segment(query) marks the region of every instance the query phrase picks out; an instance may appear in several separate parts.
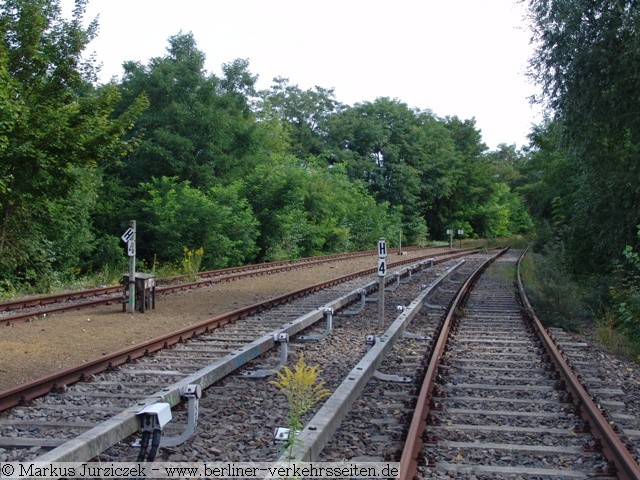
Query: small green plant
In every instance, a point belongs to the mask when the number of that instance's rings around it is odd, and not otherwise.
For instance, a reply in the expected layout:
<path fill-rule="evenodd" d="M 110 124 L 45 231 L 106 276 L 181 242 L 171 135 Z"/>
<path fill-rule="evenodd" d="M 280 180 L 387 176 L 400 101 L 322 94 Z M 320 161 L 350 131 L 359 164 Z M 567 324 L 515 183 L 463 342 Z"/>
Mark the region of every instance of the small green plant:
<path fill-rule="evenodd" d="M 197 274 L 199 273 L 203 255 L 204 251 L 203 246 L 195 250 L 192 250 L 186 247 L 183 247 L 184 255 L 182 261 L 182 272 L 185 277 L 190 280 L 197 280 Z"/>
<path fill-rule="evenodd" d="M 604 313 L 603 317 L 596 322 L 595 329 L 595 337 L 608 349 L 615 352 L 620 345 L 622 339 L 620 334 L 616 331 L 615 326 L 616 320 L 615 316 L 610 310 Z"/>
<path fill-rule="evenodd" d="M 295 434 L 303 427 L 302 418 L 315 404 L 331 394 L 325 387 L 325 382 L 318 381 L 321 371 L 318 366 L 307 365 L 303 353 L 292 370 L 285 366 L 282 371 L 275 371 L 278 379 L 268 382 L 276 387 L 286 397 L 288 406 L 288 420 L 289 436 L 285 444 L 285 448 L 288 453 L 288 461 L 292 459 L 293 448 L 295 444 Z"/>
<path fill-rule="evenodd" d="M 599 342 L 603 344 L 607 350 L 615 354 L 620 355 L 632 360 L 640 362 L 640 347 L 639 343 L 628 336 L 620 329 L 619 324 L 618 312 L 612 309 L 604 311 L 602 318 L 597 321 L 595 327 L 595 335 Z"/>

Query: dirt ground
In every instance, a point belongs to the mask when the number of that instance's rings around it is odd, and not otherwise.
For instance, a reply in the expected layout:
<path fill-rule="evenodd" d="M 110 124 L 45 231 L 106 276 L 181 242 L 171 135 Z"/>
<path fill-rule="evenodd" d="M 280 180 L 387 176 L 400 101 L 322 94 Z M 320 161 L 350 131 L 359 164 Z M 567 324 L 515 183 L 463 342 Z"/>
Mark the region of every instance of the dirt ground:
<path fill-rule="evenodd" d="M 221 314 L 280 295 L 354 272 L 377 266 L 377 256 L 372 256 L 297 269 L 272 275 L 253 277 L 204 288 L 157 297 L 155 309 L 140 313 L 123 313 L 120 304 L 38 317 L 31 321 L 10 326 L 0 326 L 0 391 L 9 389 L 26 382 L 54 373 L 59 370 L 76 366 L 128 346 L 146 341 Z M 416 257 L 425 252 L 409 252 L 402 259 Z M 388 260 L 391 264 L 394 260 L 390 255 Z"/>

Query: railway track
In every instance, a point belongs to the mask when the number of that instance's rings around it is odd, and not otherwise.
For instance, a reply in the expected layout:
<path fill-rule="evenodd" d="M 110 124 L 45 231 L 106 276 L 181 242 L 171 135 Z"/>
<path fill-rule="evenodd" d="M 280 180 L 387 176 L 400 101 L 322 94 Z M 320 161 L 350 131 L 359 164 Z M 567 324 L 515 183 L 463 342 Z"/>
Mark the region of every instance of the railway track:
<path fill-rule="evenodd" d="M 472 475 L 476 478 L 610 478 L 640 479 L 640 468 L 636 459 L 613 431 L 562 357 L 526 301 L 524 310 L 514 289 L 505 278 L 513 278 L 516 259 L 512 253 L 497 261 L 478 281 L 457 308 L 448 315 L 429 365 L 402 459 L 403 478 L 410 478 L 416 472 L 425 478 L 453 478 Z"/>
<path fill-rule="evenodd" d="M 28 297 L 0 303 L 0 324 L 7 326 L 18 323 L 28 321 L 34 317 L 93 307 L 123 303 L 124 299 L 124 289 L 122 285 L 114 285 L 52 295 Z M 234 281 L 243 278 L 281 273 L 296 268 L 303 268 L 321 264 L 346 260 L 373 255 L 373 252 L 350 252 L 347 253 L 257 264 L 200 272 L 196 281 L 190 280 L 183 276 L 178 276 L 159 279 L 155 291 L 155 295 L 162 296 L 194 289 L 207 287 L 217 283 Z M 435 256 L 446 255 L 447 249 L 440 247 L 430 249 Z M 404 251 L 424 250 L 417 247 L 407 247 Z"/>
<path fill-rule="evenodd" d="M 0 442 L 9 437 L 23 443 L 7 461 L 135 461 L 139 451 L 131 447 L 140 425 L 135 413 L 144 405 L 164 400 L 174 407 L 174 421 L 165 432 L 170 438 L 184 428 L 188 416 L 179 394 L 190 381 L 205 388 L 199 407 L 200 418 L 196 434 L 186 443 L 160 449 L 159 460 L 175 462 L 214 461 L 276 461 L 282 448 L 274 442 L 273 428 L 287 423 L 283 401 L 259 373 L 277 368 L 284 361 L 283 350 L 294 360 L 303 352 L 308 362 L 321 367 L 332 397 L 308 415 L 305 428 L 299 433 L 293 460 L 400 462 L 404 478 L 589 478 L 596 474 L 606 478 L 640 478 L 613 459 L 608 440 L 585 428 L 580 412 L 565 391 L 578 398 L 543 352 L 543 344 L 527 325 L 507 274 L 515 262 L 513 253 L 504 256 L 478 281 L 465 306 L 458 305 L 459 290 L 492 253 L 470 256 L 463 262 L 452 259 L 426 269 L 423 263 L 411 264 L 389 278 L 384 328 L 379 326 L 376 305 L 365 300 L 375 295 L 375 281 L 363 286 L 361 280 L 352 280 L 287 304 L 250 314 L 223 329 L 208 331 L 132 363 L 128 363 L 36 401 L 29 407 L 14 408 L 0 418 Z M 419 429 L 416 437 L 426 439 L 423 445 L 407 441 L 427 418 L 426 433 Z M 448 329 L 456 332 L 446 353 L 441 349 Z M 430 399 L 419 390 L 424 377 L 437 379 L 436 385 L 425 380 Z M 286 332 L 292 341 L 277 347 L 275 337 Z M 584 451 L 584 444 L 601 445 L 604 453 Z M 316 342 L 299 342 L 300 335 L 322 337 Z M 334 329 L 326 334 L 329 307 Z M 454 317 L 447 307 L 458 313 L 454 328 L 448 327 Z M 621 408 L 619 399 L 601 405 Z M 413 413 L 422 404 L 428 412 Z M 565 341 L 566 350 L 577 346 Z M 69 437 L 71 442 L 51 439 Z"/>
<path fill-rule="evenodd" d="M 0 391 L 0 411 L 15 405 L 26 402 L 45 394 L 52 390 L 56 390 L 72 383 L 88 379 L 92 375 L 108 368 L 112 368 L 173 345 L 193 336 L 198 335 L 243 318 L 249 315 L 280 305 L 340 283 L 346 281 L 375 273 L 376 267 L 358 271 L 349 275 L 320 283 L 287 294 L 274 297 L 254 305 L 248 305 L 208 319 L 173 332 L 169 333 L 112 353 L 105 352 L 100 356 L 84 361 L 80 364 L 56 372 L 46 376 L 4 391 Z M 435 263 L 467 254 L 468 252 L 452 252 L 422 258 L 433 258 Z M 399 267 L 420 260 L 405 258 L 392 264 Z"/>
<path fill-rule="evenodd" d="M 112 369 L 104 374 L 85 376 L 86 382 L 54 389 L 54 393 L 31 401 L 29 406 L 11 408 L 0 420 L 2 448 L 15 448 L 13 461 L 33 460 L 41 450 L 59 446 L 49 454 L 62 461 L 88 460 L 104 452 L 111 445 L 120 442 L 122 433 L 133 434 L 138 430 L 138 420 L 134 412 L 138 411 L 141 403 L 155 403 L 161 398 L 173 406 L 180 403 L 180 393 L 187 384 L 197 383 L 204 388 L 214 385 L 213 391 L 207 389 L 203 402 L 211 396 L 215 400 L 213 392 L 224 390 L 224 399 L 239 398 L 247 400 L 247 395 L 238 395 L 227 391 L 227 384 L 234 380 L 233 372 L 240 368 L 251 370 L 254 366 L 251 361 L 263 354 L 280 358 L 281 353 L 268 353 L 275 348 L 274 334 L 286 333 L 292 336 L 323 319 L 327 308 L 332 308 L 337 312 L 352 304 L 369 311 L 363 295 L 374 292 L 379 282 L 371 280 L 363 286 L 363 279 L 352 279 L 323 289 L 292 302 L 273 305 L 266 311 L 264 306 L 246 312 L 236 322 L 220 329 L 204 329 L 188 341 L 186 336 L 173 347 Z M 435 275 L 443 269 L 438 265 L 429 268 L 423 261 L 404 267 L 402 275 L 411 279 L 415 285 L 423 275 Z M 357 357 L 359 350 L 365 348 L 361 325 L 347 315 L 344 321 L 352 323 L 350 336 L 357 335 L 360 349 L 351 347 L 344 349 Z M 260 379 L 240 375 L 241 390 L 260 391 L 250 384 Z M 350 339 L 332 335 L 329 342 L 310 347 L 326 353 L 326 346 L 332 342 L 349 343 Z M 64 444 L 83 432 L 81 446 L 74 445 L 68 453 Z M 399 289 L 400 276 L 389 275 L 389 289 Z M 267 363 L 267 370 L 276 366 L 266 358 L 258 358 L 258 364 Z M 348 366 L 340 357 L 329 355 L 332 360 Z M 438 262 L 452 263 L 454 259 L 443 259 Z M 336 329 L 342 331 L 342 318 Z M 215 385 L 224 378 L 224 386 Z M 228 422 L 229 411 L 222 418 Z M 282 404 L 277 409 L 282 415 Z M 237 410 L 248 411 L 246 406 Z M 223 427 L 215 431 L 227 431 Z"/>

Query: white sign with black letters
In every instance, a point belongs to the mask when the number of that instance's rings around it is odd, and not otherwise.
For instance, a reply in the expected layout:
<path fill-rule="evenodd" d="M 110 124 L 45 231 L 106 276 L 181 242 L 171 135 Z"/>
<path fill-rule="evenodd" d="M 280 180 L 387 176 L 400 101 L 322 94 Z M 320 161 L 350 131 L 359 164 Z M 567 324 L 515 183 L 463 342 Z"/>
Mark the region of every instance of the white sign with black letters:
<path fill-rule="evenodd" d="M 126 243 L 129 243 L 135 232 L 134 231 L 132 228 L 128 228 L 123 234 L 121 237 L 122 241 Z"/>
<path fill-rule="evenodd" d="M 378 263 L 378 276 L 383 277 L 386 275 L 387 267 L 385 258 L 379 258 Z"/>
<path fill-rule="evenodd" d="M 380 239 L 378 242 L 378 257 L 381 258 L 386 258 L 387 256 L 386 242 L 385 239 Z"/>

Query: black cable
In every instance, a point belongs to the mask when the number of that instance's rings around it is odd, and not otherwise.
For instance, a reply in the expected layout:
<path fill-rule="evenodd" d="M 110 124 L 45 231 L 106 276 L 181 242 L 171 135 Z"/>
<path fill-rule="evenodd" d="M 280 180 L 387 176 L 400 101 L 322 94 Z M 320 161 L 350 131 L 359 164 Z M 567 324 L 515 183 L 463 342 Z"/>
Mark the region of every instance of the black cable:
<path fill-rule="evenodd" d="M 153 437 L 152 442 L 151 449 L 147 458 L 147 462 L 153 462 L 155 458 L 160 445 L 162 435 L 162 431 L 159 429 L 155 429 L 153 432 Z"/>
<path fill-rule="evenodd" d="M 145 456 L 149 443 L 150 436 L 151 432 L 147 431 L 143 431 L 141 440 L 140 445 L 140 449 L 139 454 L 136 461 L 137 462 L 139 463 L 144 461 Z"/>

